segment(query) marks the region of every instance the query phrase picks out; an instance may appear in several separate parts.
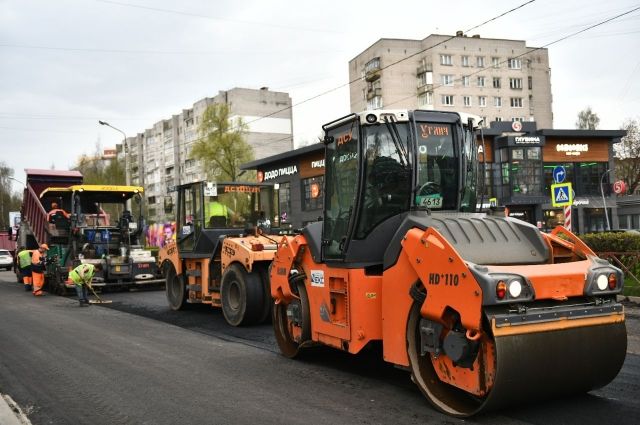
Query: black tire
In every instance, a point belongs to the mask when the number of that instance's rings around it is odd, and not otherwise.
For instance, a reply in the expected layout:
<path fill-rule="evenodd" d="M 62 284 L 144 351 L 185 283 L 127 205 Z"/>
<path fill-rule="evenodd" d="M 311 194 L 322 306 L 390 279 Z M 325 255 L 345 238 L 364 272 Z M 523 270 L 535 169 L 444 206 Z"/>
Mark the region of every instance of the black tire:
<path fill-rule="evenodd" d="M 262 282 L 259 272 L 255 271 L 251 273 L 247 273 L 243 266 L 236 264 L 232 264 L 225 272 L 222 277 L 221 288 L 221 299 L 223 314 L 227 322 L 232 326 L 249 325 L 257 324 L 261 318 L 263 311 L 264 298 L 265 298 Z"/>
<path fill-rule="evenodd" d="M 290 304 L 299 302 L 302 319 L 302 323 L 299 328 L 300 336 L 296 339 L 291 332 L 293 326 L 287 314 L 288 305 L 281 303 L 274 305 L 272 319 L 275 337 L 281 352 L 285 357 L 292 358 L 299 357 L 304 348 L 304 344 L 311 339 L 311 326 L 310 311 L 307 292 L 304 283 L 297 284 L 299 299 L 293 300 Z"/>
<path fill-rule="evenodd" d="M 268 267 L 262 264 L 254 265 L 254 271 L 258 272 L 260 276 L 263 289 L 264 296 L 263 301 L 263 310 L 258 323 L 264 323 L 271 320 L 272 314 L 272 310 L 274 303 L 272 296 L 271 298 L 270 282 L 270 278 L 271 262 Z"/>
<path fill-rule="evenodd" d="M 187 297 L 188 293 L 186 287 L 181 275 L 177 275 L 175 268 L 172 263 L 169 262 L 164 265 L 166 282 L 165 288 L 167 300 L 170 308 L 175 311 L 182 310 L 187 306 Z"/>

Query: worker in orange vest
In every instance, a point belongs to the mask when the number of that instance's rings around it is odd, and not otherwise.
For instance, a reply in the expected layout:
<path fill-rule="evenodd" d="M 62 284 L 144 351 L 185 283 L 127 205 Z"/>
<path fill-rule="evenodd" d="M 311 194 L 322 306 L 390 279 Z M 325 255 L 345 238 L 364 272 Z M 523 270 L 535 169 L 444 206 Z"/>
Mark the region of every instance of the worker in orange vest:
<path fill-rule="evenodd" d="M 34 296 L 44 296 L 42 289 L 44 283 L 44 278 L 46 253 L 49 249 L 47 244 L 41 244 L 38 250 L 34 250 L 32 256 L 32 271 L 33 293 Z"/>

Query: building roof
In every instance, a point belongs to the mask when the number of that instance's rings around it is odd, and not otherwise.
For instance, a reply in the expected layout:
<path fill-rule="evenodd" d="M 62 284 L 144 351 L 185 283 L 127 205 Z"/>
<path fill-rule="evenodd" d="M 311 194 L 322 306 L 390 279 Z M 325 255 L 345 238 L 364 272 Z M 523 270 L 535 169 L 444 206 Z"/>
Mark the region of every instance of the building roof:
<path fill-rule="evenodd" d="M 40 169 L 25 169 L 26 176 L 44 176 L 67 177 L 78 177 L 83 178 L 82 174 L 76 170 L 62 170 Z"/>
<path fill-rule="evenodd" d="M 241 165 L 239 169 L 246 170 L 250 170 L 259 168 L 262 166 L 279 162 L 299 156 L 304 154 L 313 153 L 324 151 L 325 146 L 321 143 L 316 143 L 311 145 L 306 146 L 293 150 L 268 157 L 263 158 L 247 163 Z"/>
<path fill-rule="evenodd" d="M 538 129 L 538 134 L 546 136 L 551 136 L 571 138 L 620 138 L 626 135 L 626 130 L 591 130 L 569 129 Z"/>

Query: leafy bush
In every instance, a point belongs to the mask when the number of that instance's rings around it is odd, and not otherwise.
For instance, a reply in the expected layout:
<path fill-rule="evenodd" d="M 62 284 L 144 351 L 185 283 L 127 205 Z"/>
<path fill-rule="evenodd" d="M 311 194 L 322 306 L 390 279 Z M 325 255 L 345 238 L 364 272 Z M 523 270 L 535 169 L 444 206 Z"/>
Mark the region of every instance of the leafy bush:
<path fill-rule="evenodd" d="M 597 253 L 613 252 L 618 253 L 617 257 L 636 277 L 640 278 L 640 234 L 627 232 L 604 232 L 600 233 L 592 233 L 579 236 L 591 249 Z M 626 292 L 632 287 L 625 287 L 625 295 L 636 295 Z M 630 283 L 633 279 L 627 279 Z"/>
<path fill-rule="evenodd" d="M 630 252 L 628 253 L 636 252 L 636 253 L 640 252 L 640 234 L 628 232 L 603 232 L 601 233 L 591 233 L 580 236 L 580 237 L 590 248 L 596 252 Z"/>

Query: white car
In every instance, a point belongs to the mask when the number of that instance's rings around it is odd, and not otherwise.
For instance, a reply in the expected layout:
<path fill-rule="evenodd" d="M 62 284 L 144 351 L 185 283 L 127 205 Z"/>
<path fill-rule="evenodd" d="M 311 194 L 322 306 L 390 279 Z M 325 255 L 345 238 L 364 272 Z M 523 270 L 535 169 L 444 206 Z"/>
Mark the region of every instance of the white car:
<path fill-rule="evenodd" d="M 0 250 L 0 268 L 3 268 L 7 270 L 11 270 L 13 266 L 13 258 L 10 252 L 6 250 Z"/>

